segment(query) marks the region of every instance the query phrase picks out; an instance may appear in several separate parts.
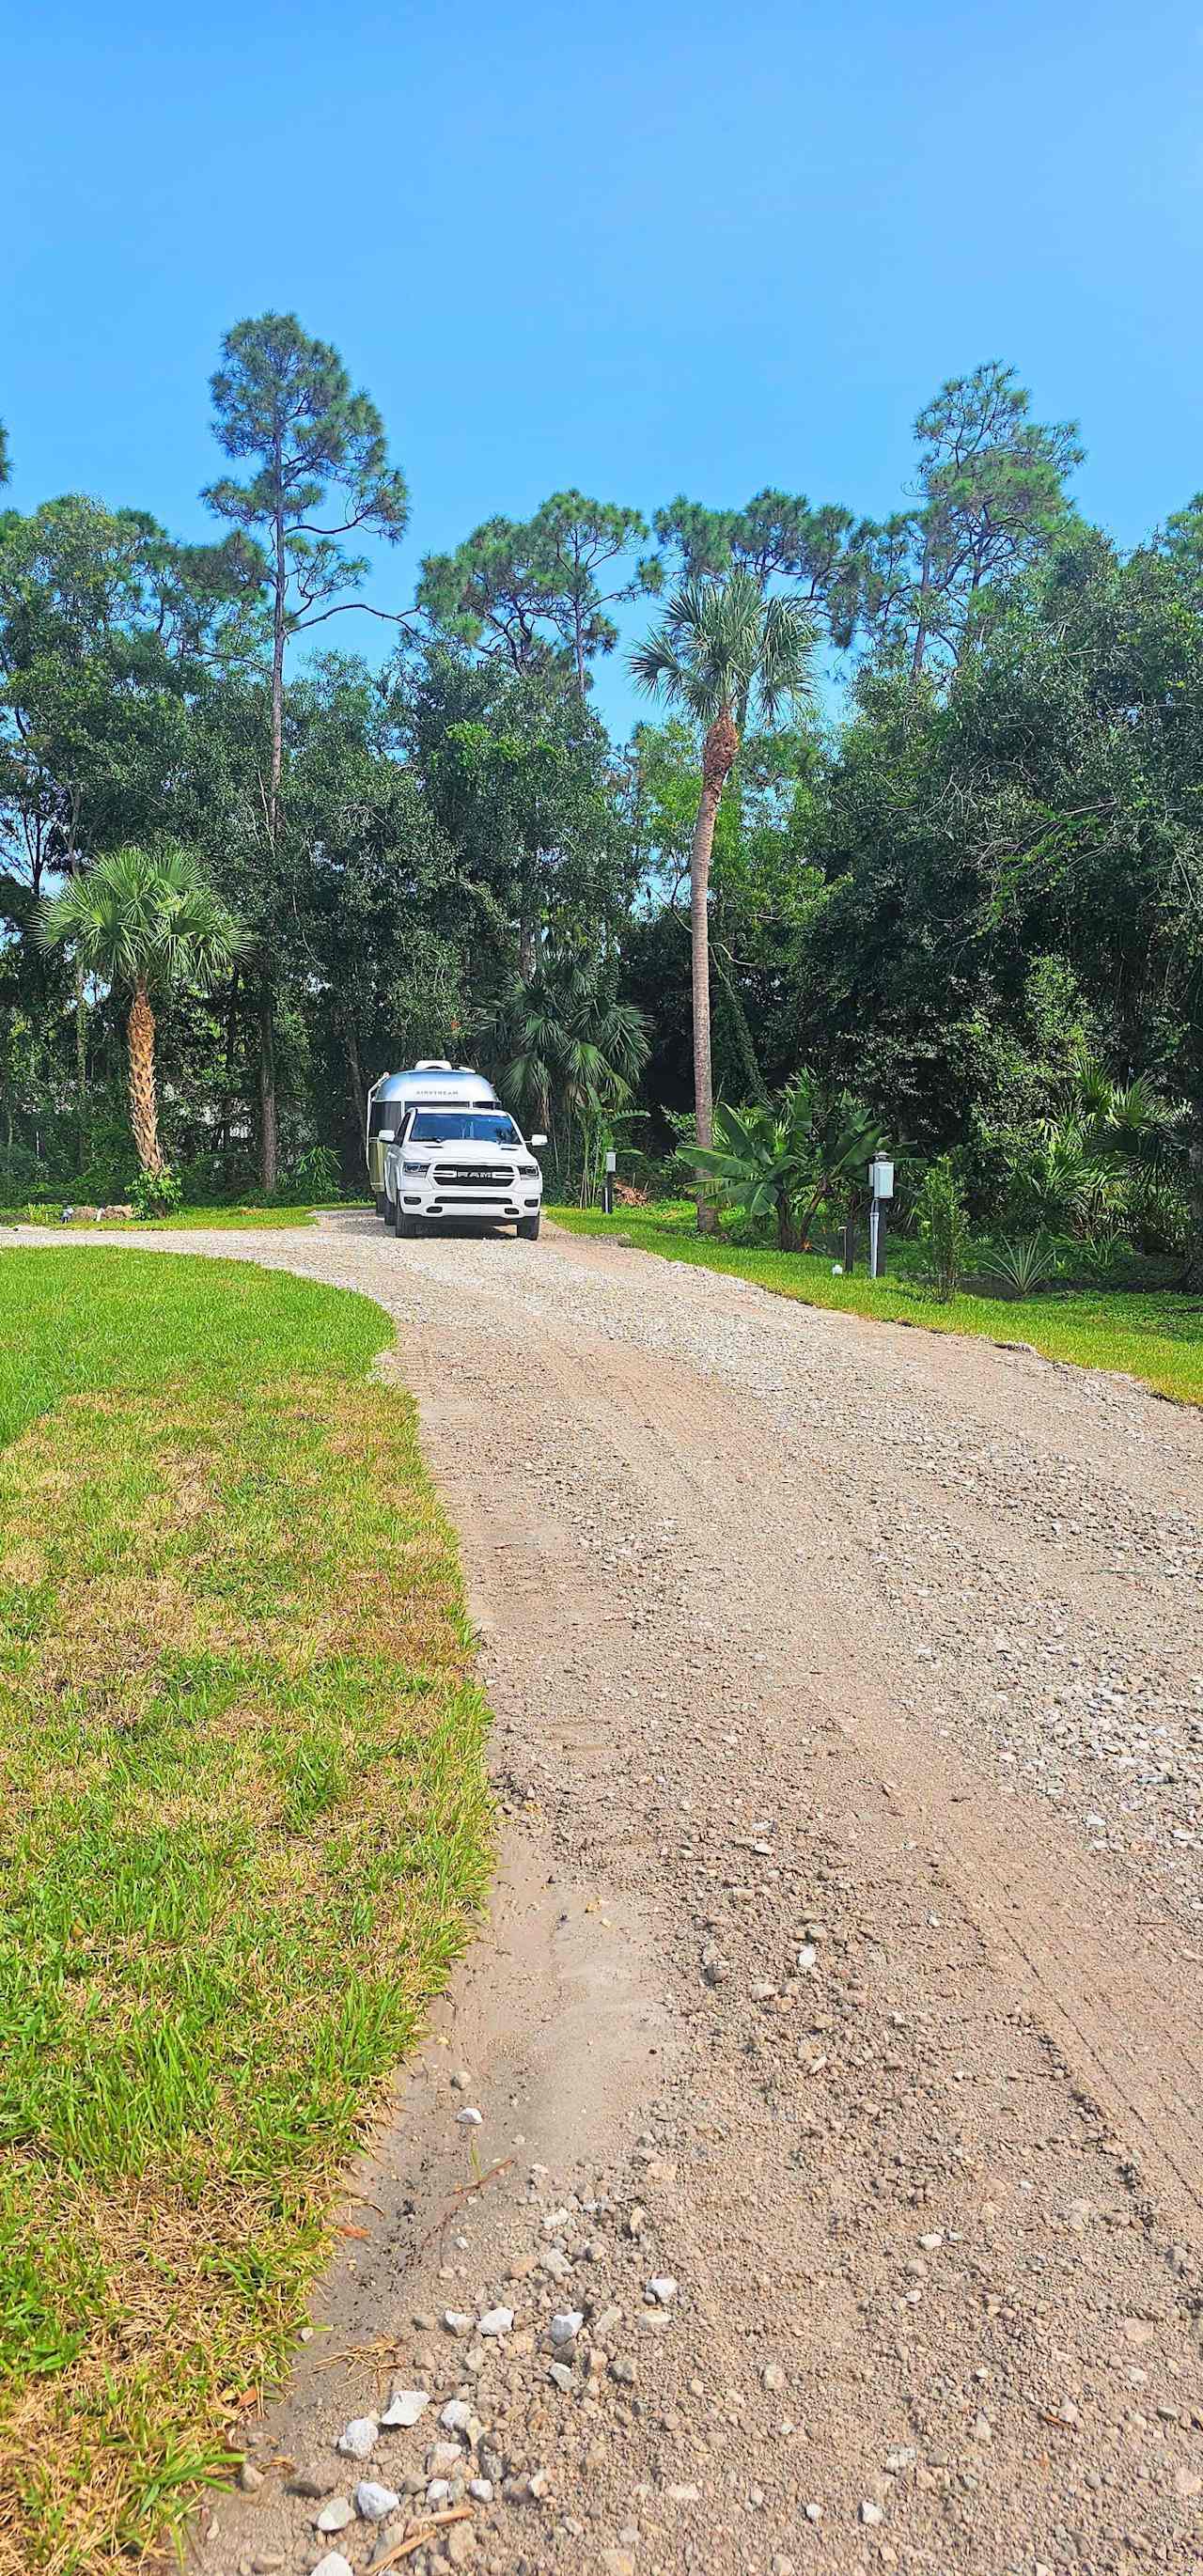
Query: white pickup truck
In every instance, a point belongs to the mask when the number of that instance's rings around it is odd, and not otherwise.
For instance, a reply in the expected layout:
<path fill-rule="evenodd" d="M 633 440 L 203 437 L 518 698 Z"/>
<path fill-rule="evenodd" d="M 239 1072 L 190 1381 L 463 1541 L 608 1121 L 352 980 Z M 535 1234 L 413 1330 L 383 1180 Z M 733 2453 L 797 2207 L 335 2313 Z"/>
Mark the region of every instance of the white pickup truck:
<path fill-rule="evenodd" d="M 469 1069 L 433 1062 L 389 1079 L 388 1127 L 376 1130 L 384 1150 L 381 1183 L 385 1220 L 400 1237 L 414 1237 L 425 1222 L 456 1220 L 476 1225 L 513 1224 L 519 1237 L 536 1241 L 540 1228 L 542 1174 L 532 1149 L 547 1143 L 544 1134 L 535 1135 L 529 1144 L 484 1080 Z"/>

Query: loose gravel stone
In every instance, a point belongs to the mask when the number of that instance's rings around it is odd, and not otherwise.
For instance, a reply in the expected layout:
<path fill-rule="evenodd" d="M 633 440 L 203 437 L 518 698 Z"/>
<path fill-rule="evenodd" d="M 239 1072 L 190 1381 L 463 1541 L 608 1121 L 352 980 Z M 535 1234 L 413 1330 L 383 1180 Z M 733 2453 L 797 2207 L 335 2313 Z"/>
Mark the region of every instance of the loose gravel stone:
<path fill-rule="evenodd" d="M 379 2429 L 377 2419 L 373 2417 L 354 2418 L 339 2436 L 335 2447 L 340 2454 L 359 2460 L 367 2460 L 375 2446 Z"/>
<path fill-rule="evenodd" d="M 339 2484 L 342 2473 L 323 2464 L 304 2465 L 290 2475 L 286 2483 L 286 2492 L 307 2499 L 321 2499 L 332 2495 Z"/>
<path fill-rule="evenodd" d="M 381 2523 L 399 2507 L 400 2497 L 396 2491 L 372 2480 L 359 2481 L 355 2491 L 355 2505 L 360 2518 L 373 2523 Z"/>
<path fill-rule="evenodd" d="M 430 2404 L 429 2392 L 420 2390 L 395 2388 L 388 2407 L 380 2418 L 381 2429 L 413 2429 Z"/>

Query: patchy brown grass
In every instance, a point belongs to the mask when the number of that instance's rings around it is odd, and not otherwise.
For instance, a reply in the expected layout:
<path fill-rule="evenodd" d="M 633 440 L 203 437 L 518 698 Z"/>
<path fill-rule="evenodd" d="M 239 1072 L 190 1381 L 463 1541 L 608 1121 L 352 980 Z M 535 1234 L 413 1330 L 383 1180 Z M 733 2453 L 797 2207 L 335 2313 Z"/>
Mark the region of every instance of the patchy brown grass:
<path fill-rule="evenodd" d="M 409 1401 L 362 1374 L 385 1329 L 356 1300 L 303 1290 L 322 1312 L 311 1321 L 287 1283 L 239 1272 L 224 1315 L 209 1271 L 189 1312 L 190 1265 L 110 1255 L 93 1363 L 101 1384 L 21 1412 L 29 1362 L 19 1332 L 0 1333 L 0 1358 L 18 1369 L 17 1435 L 0 1454 L 0 1999 L 7 2044 L 0 2070 L 0 2571 L 9 2576 L 97 2576 L 137 2560 L 224 2463 L 228 2423 L 285 2356 L 319 2260 L 334 2182 L 463 1942 L 486 1876 L 489 1817 L 482 1753 L 485 1724 L 452 1543 L 419 1459 Z M 68 1256 L 56 1254 L 45 1325 L 62 1339 Z M 80 1281 L 71 1366 L 86 1364 L 91 1299 Z M 112 1303 L 118 1269 L 124 1280 L 132 1369 Z M 146 1372 L 147 1340 L 164 1362 L 152 1384 L 125 1382 Z"/>

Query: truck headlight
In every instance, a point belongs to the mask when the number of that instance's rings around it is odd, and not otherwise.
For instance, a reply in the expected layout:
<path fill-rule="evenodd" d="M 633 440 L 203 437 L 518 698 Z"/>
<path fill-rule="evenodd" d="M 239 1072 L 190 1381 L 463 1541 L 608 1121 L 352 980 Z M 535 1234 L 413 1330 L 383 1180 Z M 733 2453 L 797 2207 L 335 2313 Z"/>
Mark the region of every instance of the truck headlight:
<path fill-rule="evenodd" d="M 404 1175 L 408 1177 L 419 1177 L 425 1175 L 429 1167 L 427 1162 L 403 1160 L 401 1168 Z"/>
<path fill-rule="evenodd" d="M 536 1162 L 520 1162 L 517 1166 L 518 1173 L 524 1177 L 537 1177 L 539 1168 Z"/>

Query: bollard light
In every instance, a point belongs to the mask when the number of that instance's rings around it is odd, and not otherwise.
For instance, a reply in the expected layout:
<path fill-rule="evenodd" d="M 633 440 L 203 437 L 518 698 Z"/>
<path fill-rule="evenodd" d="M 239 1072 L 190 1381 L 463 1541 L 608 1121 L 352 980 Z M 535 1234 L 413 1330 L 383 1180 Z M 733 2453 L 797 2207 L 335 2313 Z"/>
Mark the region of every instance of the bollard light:
<path fill-rule="evenodd" d="M 873 1157 L 869 1166 L 871 1197 L 869 1228 L 869 1276 L 875 1279 L 883 1272 L 886 1234 L 886 1208 L 894 1193 L 894 1161 L 879 1154 Z"/>

